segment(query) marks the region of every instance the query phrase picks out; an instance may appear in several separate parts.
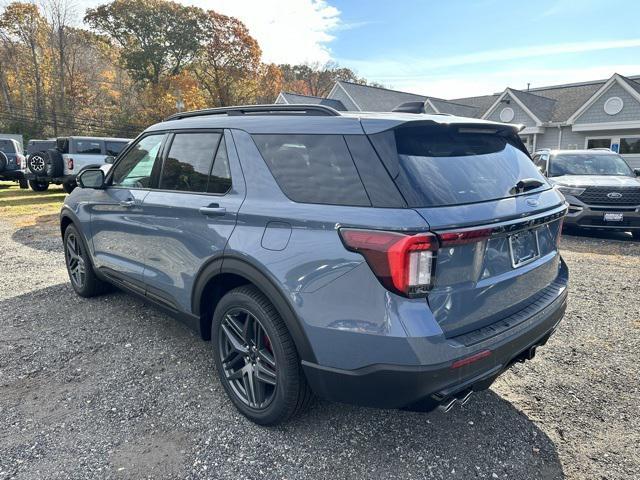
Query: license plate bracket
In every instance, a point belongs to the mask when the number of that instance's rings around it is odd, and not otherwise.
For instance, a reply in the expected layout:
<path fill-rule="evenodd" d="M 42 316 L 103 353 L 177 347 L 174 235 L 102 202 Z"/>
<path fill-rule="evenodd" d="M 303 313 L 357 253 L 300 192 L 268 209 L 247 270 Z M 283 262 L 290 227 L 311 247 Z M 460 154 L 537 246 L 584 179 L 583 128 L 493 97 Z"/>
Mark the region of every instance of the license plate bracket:
<path fill-rule="evenodd" d="M 620 212 L 605 212 L 603 218 L 604 221 L 611 222 L 622 222 L 624 218 L 624 214 Z"/>
<path fill-rule="evenodd" d="M 511 259 L 512 267 L 517 268 L 532 262 L 540 257 L 540 248 L 537 230 L 526 230 L 509 236 L 508 240 Z"/>

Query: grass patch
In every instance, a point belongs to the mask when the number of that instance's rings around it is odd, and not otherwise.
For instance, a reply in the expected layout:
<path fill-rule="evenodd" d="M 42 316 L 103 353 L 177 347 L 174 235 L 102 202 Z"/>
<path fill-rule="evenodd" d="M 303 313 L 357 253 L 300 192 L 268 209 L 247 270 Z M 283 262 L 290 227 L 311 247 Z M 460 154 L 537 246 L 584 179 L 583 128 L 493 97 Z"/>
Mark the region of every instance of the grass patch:
<path fill-rule="evenodd" d="M 43 192 L 35 192 L 29 189 L 25 190 L 19 188 L 18 184 L 11 182 L 0 182 L 0 218 L 9 221 L 18 227 L 23 227 L 37 224 L 41 226 L 50 225 L 57 225 L 59 213 L 66 195 L 63 191 L 61 186 L 51 185 L 47 191 Z"/>

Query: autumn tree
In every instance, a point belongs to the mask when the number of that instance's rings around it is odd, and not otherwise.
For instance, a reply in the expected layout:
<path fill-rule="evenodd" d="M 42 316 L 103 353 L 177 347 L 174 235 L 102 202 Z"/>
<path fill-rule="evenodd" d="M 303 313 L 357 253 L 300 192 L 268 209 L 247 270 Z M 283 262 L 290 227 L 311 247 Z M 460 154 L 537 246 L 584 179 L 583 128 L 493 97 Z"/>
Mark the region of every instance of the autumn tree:
<path fill-rule="evenodd" d="M 284 64 L 279 66 L 283 75 L 284 89 L 293 92 L 301 94 L 324 97 L 328 95 L 337 80 L 349 81 L 354 83 L 367 84 L 366 80 L 357 76 L 355 72 L 347 68 L 341 67 L 334 62 L 329 62 L 325 64 L 311 63 L 296 65 Z"/>
<path fill-rule="evenodd" d="M 174 2 L 159 0 L 116 0 L 111 3 L 87 10 L 85 21 L 96 30 L 108 36 L 121 50 L 121 63 L 130 73 L 134 79 L 146 81 L 158 86 L 163 75 L 177 75 L 191 62 L 199 50 L 203 32 L 201 24 L 204 19 L 204 12 L 196 7 L 186 7 Z"/>
<path fill-rule="evenodd" d="M 194 69 L 195 74 L 208 94 L 209 99 L 213 105 L 222 106 L 245 103 L 254 95 L 261 72 L 261 51 L 257 41 L 250 35 L 245 25 L 239 19 L 219 14 L 213 11 L 208 11 L 203 25 L 204 35 L 207 41 L 202 50 Z"/>

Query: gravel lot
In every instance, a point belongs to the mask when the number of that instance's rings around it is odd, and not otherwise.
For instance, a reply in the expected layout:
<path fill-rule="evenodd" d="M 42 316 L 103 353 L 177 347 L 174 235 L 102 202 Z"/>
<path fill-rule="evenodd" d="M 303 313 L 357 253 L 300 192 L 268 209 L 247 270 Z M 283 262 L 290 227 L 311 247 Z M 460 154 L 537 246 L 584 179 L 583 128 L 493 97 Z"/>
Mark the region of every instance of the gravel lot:
<path fill-rule="evenodd" d="M 318 401 L 307 414 L 279 428 L 259 428 L 235 412 L 214 375 L 211 347 L 173 319 L 121 292 L 90 300 L 76 298 L 67 282 L 60 241 L 53 225 L 19 228 L 0 220 L 0 242 L 3 262 L 0 277 L 0 478 L 86 478 L 396 478 L 621 479 L 638 478 L 640 470 L 640 397 L 637 354 L 640 350 L 640 244 L 623 235 L 564 236 L 564 255 L 571 269 L 570 305 L 562 326 L 532 362 L 514 368 L 463 408 L 426 414 L 358 408 Z"/>

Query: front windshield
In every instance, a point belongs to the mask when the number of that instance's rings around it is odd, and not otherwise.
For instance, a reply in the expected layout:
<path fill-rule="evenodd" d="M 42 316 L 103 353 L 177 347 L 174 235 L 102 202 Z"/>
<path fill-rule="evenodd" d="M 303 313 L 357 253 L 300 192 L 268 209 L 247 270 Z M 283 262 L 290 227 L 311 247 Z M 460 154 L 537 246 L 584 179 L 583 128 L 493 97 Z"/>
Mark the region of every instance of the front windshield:
<path fill-rule="evenodd" d="M 621 156 L 609 154 L 577 154 L 563 153 L 552 157 L 550 163 L 550 176 L 575 175 L 602 175 L 625 176 L 634 176 L 631 169 Z"/>

